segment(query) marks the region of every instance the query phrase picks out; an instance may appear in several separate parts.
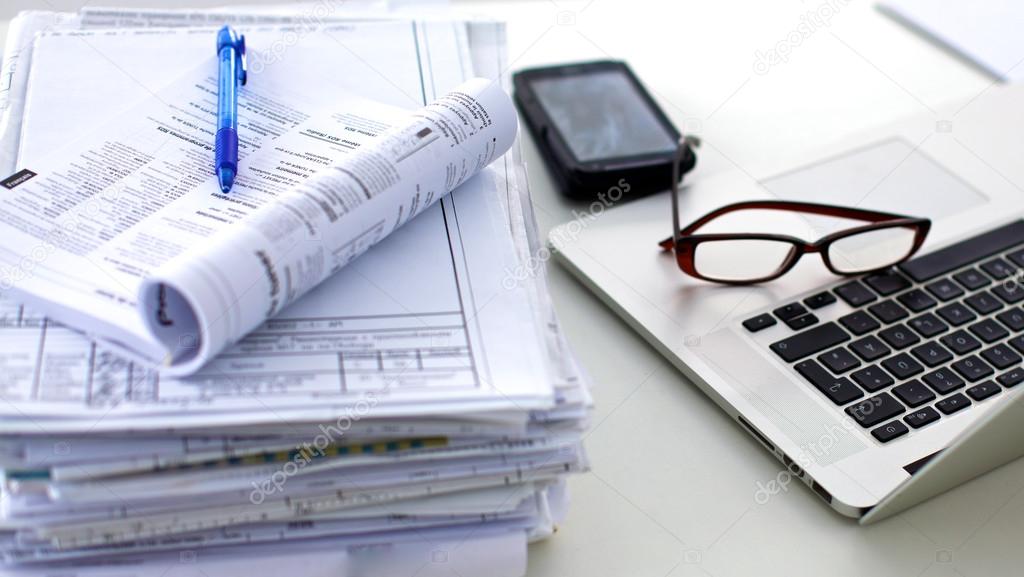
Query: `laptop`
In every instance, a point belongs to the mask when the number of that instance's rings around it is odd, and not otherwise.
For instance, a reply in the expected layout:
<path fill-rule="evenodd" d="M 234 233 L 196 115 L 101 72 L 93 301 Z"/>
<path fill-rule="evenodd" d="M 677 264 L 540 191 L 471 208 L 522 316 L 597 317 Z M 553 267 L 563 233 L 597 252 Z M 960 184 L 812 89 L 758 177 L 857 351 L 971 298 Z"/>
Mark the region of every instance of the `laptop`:
<path fill-rule="evenodd" d="M 1024 366 L 1024 164 L 1018 161 L 1024 146 L 1024 117 L 1019 113 L 1024 87 L 998 87 L 972 102 L 962 102 L 821 148 L 812 159 L 714 174 L 682 188 L 679 215 L 683 224 L 732 201 L 770 198 L 847 205 L 933 219 L 931 233 L 916 257 L 892 269 L 860 277 L 837 277 L 810 254 L 783 278 L 760 285 L 735 287 L 711 284 L 683 275 L 671 253 L 662 252 L 657 243 L 671 234 L 670 197 L 661 193 L 588 214 L 551 230 L 548 241 L 557 259 L 665 356 L 826 503 L 840 513 L 867 523 L 885 518 L 1024 454 Z M 812 241 L 824 236 L 832 225 L 804 216 L 786 216 L 785 232 Z"/>

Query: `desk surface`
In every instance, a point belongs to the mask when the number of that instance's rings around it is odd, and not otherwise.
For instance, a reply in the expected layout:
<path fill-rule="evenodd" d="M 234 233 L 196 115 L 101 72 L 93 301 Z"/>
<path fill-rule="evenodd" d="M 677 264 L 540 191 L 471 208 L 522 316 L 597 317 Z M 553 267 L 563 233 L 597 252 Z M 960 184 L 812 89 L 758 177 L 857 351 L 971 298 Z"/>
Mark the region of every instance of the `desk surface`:
<path fill-rule="evenodd" d="M 586 443 L 594 471 L 570 480 L 573 507 L 554 538 L 530 547 L 530 575 L 726 576 L 775 574 L 818 575 L 980 576 L 1009 574 L 1024 561 L 1024 460 L 1011 464 L 888 521 L 865 528 L 832 512 L 802 485 L 793 484 L 772 492 L 770 482 L 785 479 L 780 465 L 613 313 L 555 263 L 548 264 L 551 291 L 569 339 L 593 380 L 597 407 Z M 469 0 L 454 3 L 459 10 L 509 20 L 510 67 L 609 57 L 627 59 L 677 125 L 706 140 L 692 183 L 714 172 L 802 154 L 821 144 L 954 99 L 970 98 L 989 89 L 994 81 L 879 14 L 870 4 L 836 0 L 712 2 L 636 0 L 501 2 Z M 543 233 L 586 207 L 560 198 L 528 136 L 525 146 L 535 208 Z"/>

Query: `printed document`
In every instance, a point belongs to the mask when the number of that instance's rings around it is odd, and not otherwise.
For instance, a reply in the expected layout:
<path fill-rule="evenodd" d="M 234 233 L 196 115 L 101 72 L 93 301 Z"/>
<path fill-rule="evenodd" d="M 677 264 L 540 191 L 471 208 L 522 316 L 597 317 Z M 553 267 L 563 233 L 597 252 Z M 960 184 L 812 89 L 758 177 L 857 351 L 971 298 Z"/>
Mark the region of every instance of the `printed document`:
<path fill-rule="evenodd" d="M 445 111 L 492 122 L 480 130 L 496 130 L 480 150 L 439 171 L 435 190 L 415 189 L 391 211 L 351 228 L 354 236 L 342 242 L 300 227 L 297 247 L 313 249 L 273 272 L 255 255 L 249 285 L 234 290 L 254 299 L 264 299 L 255 310 L 261 316 L 283 311 L 211 363 L 193 362 L 198 372 L 186 379 L 173 379 L 99 345 L 62 347 L 60 343 L 84 340 L 72 330 L 43 321 L 31 308 L 11 306 L 8 319 L 18 330 L 37 331 L 37 339 L 13 338 L 24 349 L 22 378 L 11 380 L 3 394 L 16 404 L 0 409 L 48 412 L 61 403 L 70 414 L 87 406 L 160 412 L 175 409 L 240 410 L 274 399 L 275 407 L 348 405 L 370 390 L 386 396 L 389 402 L 414 404 L 417 399 L 492 397 L 494 408 L 550 406 L 550 391 L 540 385 L 545 379 L 528 302 L 517 291 L 500 288 L 508 264 L 515 262 L 501 229 L 497 174 L 489 170 L 465 183 L 454 196 L 431 208 L 424 208 L 507 148 L 515 132 L 511 107 L 505 119 L 485 116 L 457 101 L 441 105 Z M 297 96 L 248 90 L 243 106 L 253 108 L 243 132 L 243 173 L 231 194 L 199 192 L 204 182 L 189 182 L 190 171 L 207 168 L 208 154 L 196 142 L 213 142 L 189 124 L 215 101 L 210 76 L 160 94 L 171 105 L 146 101 L 152 108 L 120 141 L 156 134 L 155 162 L 119 181 L 119 186 L 94 185 L 104 191 L 43 223 L 64 222 L 71 214 L 90 236 L 63 239 L 67 244 L 47 256 L 23 283 L 40 283 L 50 297 L 38 311 L 63 314 L 68 325 L 95 333 L 100 319 L 122 344 L 137 343 L 146 330 L 137 313 L 139 285 L 195 242 L 205 249 L 230 251 L 230 232 L 241 222 L 304 182 L 317 195 L 315 174 L 339 159 L 358 157 L 354 151 L 396 122 L 423 119 L 356 99 L 347 100 L 343 111 L 312 118 Z M 13 188 L 16 210 L 48 199 L 52 203 L 67 201 L 60 177 L 46 179 L 44 170 Z M 99 134 L 69 170 L 83 170 L 105 162 L 139 163 L 141 158 L 120 149 L 111 134 Z M 333 271 L 417 212 L 424 213 L 366 257 L 336 276 Z M 216 319 L 243 336 L 255 317 L 240 318 L 237 306 Z M 19 235 L 29 242 L 47 238 L 18 218 L 24 214 L 4 206 Z M 186 332 L 167 342 L 201 350 L 203 341 Z M 30 366 L 60 358 L 60 369 L 39 376 Z M 329 281 L 290 307 L 284 306 L 316 283 L 317 275 Z M 435 78 L 409 89 L 430 98 Z M 230 256 L 227 264 L 207 269 L 221 275 L 241 261 Z M 443 65 L 425 62 L 431 74 L 445 76 Z M 495 85 L 478 84 L 483 91 L 506 98 Z M 173 274 L 196 275 L 186 267 L 190 258 Z M 287 216 L 295 215 L 296 205 L 282 204 Z M 325 204 L 308 196 L 306 209 Z M 417 32 L 403 22 L 401 29 L 412 38 Z M 258 295 L 251 280 L 266 282 Z M 461 137 L 449 125 L 445 137 Z M 244 281 L 241 275 L 229 274 L 230 281 Z M 279 291 L 273 307 L 274 277 Z M 53 211 L 32 213 L 44 219 Z M 464 142 L 453 150 L 467 152 Z"/>

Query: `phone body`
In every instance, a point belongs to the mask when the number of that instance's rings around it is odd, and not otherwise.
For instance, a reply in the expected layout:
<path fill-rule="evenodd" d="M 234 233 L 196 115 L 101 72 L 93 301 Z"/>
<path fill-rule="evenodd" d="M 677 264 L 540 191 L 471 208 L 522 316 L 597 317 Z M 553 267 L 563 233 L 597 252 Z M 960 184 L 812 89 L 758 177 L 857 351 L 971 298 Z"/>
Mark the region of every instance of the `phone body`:
<path fill-rule="evenodd" d="M 626 64 L 620 61 L 605 60 L 522 70 L 513 76 L 514 99 L 546 162 L 564 194 L 577 199 L 594 199 L 617 189 L 624 199 L 671 188 L 673 162 L 681 135 Z M 680 177 L 695 166 L 696 156 L 688 144 L 680 168 Z"/>

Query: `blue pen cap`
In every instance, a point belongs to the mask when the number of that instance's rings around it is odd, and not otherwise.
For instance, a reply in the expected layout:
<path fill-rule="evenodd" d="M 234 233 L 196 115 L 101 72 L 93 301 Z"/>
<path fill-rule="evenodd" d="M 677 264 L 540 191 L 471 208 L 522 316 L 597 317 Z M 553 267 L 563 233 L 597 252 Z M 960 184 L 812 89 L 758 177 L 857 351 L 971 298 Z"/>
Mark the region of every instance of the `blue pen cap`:
<path fill-rule="evenodd" d="M 225 47 L 232 47 L 236 52 L 237 65 L 236 67 L 238 78 L 241 84 L 245 86 L 247 79 L 247 63 L 245 37 L 244 35 L 240 35 L 229 26 L 225 25 L 218 31 L 217 38 L 217 52 L 219 55 Z"/>
<path fill-rule="evenodd" d="M 229 46 L 235 48 L 239 39 L 239 35 L 229 26 L 225 25 L 218 31 L 217 40 L 217 51 L 218 53 L 224 48 Z"/>

